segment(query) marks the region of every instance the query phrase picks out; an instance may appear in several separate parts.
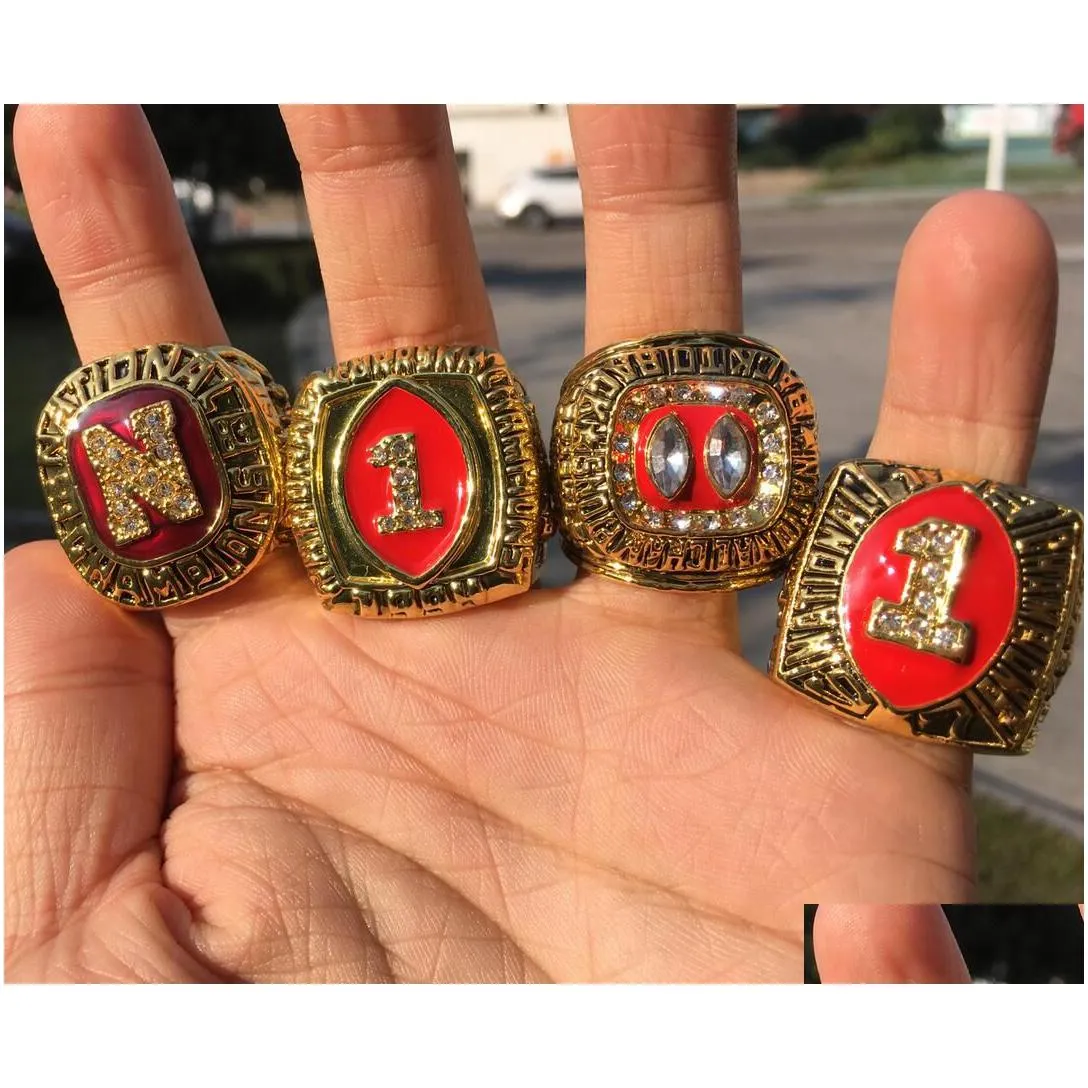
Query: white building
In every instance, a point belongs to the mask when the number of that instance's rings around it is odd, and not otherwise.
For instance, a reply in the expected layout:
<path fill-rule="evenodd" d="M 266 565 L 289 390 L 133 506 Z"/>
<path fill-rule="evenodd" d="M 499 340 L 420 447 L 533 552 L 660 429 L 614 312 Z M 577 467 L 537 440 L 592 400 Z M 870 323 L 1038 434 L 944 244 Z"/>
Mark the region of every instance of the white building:
<path fill-rule="evenodd" d="M 448 109 L 452 136 L 468 204 L 476 208 L 493 206 L 504 188 L 520 174 L 533 167 L 571 163 L 574 158 L 565 105 L 498 105 L 484 106 L 450 105 Z"/>

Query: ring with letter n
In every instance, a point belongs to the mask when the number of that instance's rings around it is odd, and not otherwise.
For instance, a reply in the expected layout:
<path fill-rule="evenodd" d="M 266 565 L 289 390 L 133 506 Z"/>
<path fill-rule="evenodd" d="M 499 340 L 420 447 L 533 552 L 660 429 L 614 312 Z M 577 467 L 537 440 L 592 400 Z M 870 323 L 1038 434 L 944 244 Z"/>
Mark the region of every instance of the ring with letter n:
<path fill-rule="evenodd" d="M 482 347 L 404 347 L 348 361 L 308 380 L 296 398 L 286 444 L 287 520 L 314 586 L 328 607 L 348 607 L 358 615 L 380 618 L 409 618 L 436 615 L 493 602 L 528 589 L 539 572 L 549 524 L 542 445 L 534 409 L 499 353 Z"/>
<path fill-rule="evenodd" d="M 781 592 L 779 626 L 770 664 L 771 677 L 846 719 L 918 739 L 958 745 L 980 752 L 1015 754 L 1030 751 L 1057 684 L 1068 668 L 1082 601 L 1083 521 L 1076 511 L 1008 484 L 874 459 L 839 464 L 830 476 L 813 527 L 791 565 Z"/>
<path fill-rule="evenodd" d="M 235 348 L 196 348 L 168 342 L 125 351 L 77 368 L 59 385 L 40 416 L 36 434 L 38 474 L 58 539 L 76 570 L 95 591 L 115 603 L 134 609 L 158 609 L 180 604 L 226 588 L 248 573 L 275 544 L 283 503 L 282 461 L 278 443 L 288 397 L 258 361 Z"/>
<path fill-rule="evenodd" d="M 680 332 L 612 345 L 590 355 L 573 369 L 562 386 L 551 439 L 560 532 L 568 555 L 587 570 L 651 588 L 686 590 L 737 590 L 769 581 L 781 572 L 806 531 L 815 508 L 819 476 L 815 409 L 805 384 L 775 349 L 755 339 L 724 332 Z"/>

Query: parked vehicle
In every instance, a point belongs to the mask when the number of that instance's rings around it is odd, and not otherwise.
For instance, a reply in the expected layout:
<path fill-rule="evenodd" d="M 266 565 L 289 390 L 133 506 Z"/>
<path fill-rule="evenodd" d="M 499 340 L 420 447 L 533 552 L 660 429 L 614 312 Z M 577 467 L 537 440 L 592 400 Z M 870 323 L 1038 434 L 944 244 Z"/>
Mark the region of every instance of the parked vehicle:
<path fill-rule="evenodd" d="M 1056 153 L 1071 155 L 1079 167 L 1083 170 L 1084 162 L 1084 104 L 1061 105 L 1056 121 L 1053 136 L 1053 147 Z"/>
<path fill-rule="evenodd" d="M 544 230 L 561 221 L 581 220 L 582 216 L 582 198 L 576 166 L 536 167 L 519 176 L 502 194 L 496 204 L 497 214 L 502 221 L 537 230 Z"/>

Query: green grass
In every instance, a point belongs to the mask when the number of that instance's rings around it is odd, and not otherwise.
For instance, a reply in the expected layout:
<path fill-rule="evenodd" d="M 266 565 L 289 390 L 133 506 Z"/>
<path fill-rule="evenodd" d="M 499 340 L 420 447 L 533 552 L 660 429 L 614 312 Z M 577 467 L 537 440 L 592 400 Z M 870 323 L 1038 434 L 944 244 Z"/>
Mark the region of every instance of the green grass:
<path fill-rule="evenodd" d="M 973 150 L 913 156 L 887 164 L 867 166 L 845 166 L 824 171 L 815 185 L 819 189 L 832 189 L 920 187 L 950 187 L 957 188 L 981 186 L 986 182 L 986 152 Z M 1056 187 L 1081 183 L 1082 175 L 1070 158 L 1039 162 L 1010 162 L 1005 173 L 1008 186 L 1052 184 Z"/>
<path fill-rule="evenodd" d="M 1014 809 L 986 797 L 976 796 L 974 803 L 978 824 L 978 901 L 988 903 L 1077 903 L 1082 901 L 1084 885 L 1084 846 L 1081 839 L 1061 832 Z"/>

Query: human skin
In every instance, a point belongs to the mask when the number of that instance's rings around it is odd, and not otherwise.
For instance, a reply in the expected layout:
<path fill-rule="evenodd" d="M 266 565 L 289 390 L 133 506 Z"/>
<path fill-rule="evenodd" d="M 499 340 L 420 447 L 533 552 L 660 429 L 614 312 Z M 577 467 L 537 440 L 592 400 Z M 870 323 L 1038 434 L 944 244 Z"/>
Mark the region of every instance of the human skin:
<path fill-rule="evenodd" d="M 813 924 L 813 949 L 822 983 L 971 983 L 971 978 L 944 912 L 939 905 L 830 904 L 818 907 Z"/>
<path fill-rule="evenodd" d="M 801 981 L 804 902 L 964 902 L 973 892 L 973 832 L 967 755 L 842 724 L 742 660 L 735 599 L 727 594 L 662 593 L 593 576 L 464 614 L 411 623 L 376 623 L 322 610 L 292 549 L 280 549 L 253 574 L 214 598 L 152 616 L 127 614 L 87 589 L 53 541 L 18 547 L 6 555 L 5 964 L 8 980 L 105 981 Z M 1054 342 L 1057 284 L 1054 244 L 1040 217 L 1012 196 L 972 192 L 941 202 L 923 218 L 906 246 L 896 288 L 885 389 L 870 453 L 1022 483 L 1031 460 Z M 338 359 L 413 343 L 497 342 L 462 198 L 445 114 L 441 107 L 294 107 L 283 112 L 301 166 Z M 734 118 L 728 107 L 577 107 L 569 111 L 584 194 L 587 274 L 586 348 L 677 328 L 742 329 Z M 141 112 L 134 107 L 20 107 L 13 141 L 28 207 L 83 361 L 151 341 L 227 342 L 178 212 L 169 177 Z M 819 343 L 791 362 L 806 376 L 822 365 Z"/>

